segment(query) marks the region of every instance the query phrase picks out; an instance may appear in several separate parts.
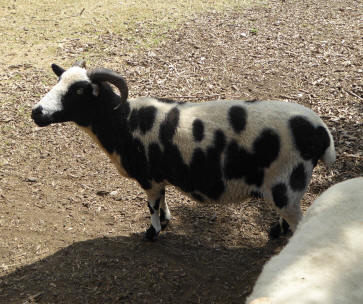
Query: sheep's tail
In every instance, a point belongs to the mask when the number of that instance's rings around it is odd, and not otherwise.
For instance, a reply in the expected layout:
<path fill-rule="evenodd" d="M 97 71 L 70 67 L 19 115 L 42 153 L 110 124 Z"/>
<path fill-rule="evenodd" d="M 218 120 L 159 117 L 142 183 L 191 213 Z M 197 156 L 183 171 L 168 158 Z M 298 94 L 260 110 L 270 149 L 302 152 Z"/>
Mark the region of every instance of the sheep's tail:
<path fill-rule="evenodd" d="M 328 132 L 330 140 L 330 144 L 329 145 L 326 149 L 324 153 L 320 159 L 324 162 L 325 165 L 328 166 L 334 163 L 336 159 L 336 154 L 334 142 L 333 138 L 328 128 L 326 128 L 327 133 Z"/>

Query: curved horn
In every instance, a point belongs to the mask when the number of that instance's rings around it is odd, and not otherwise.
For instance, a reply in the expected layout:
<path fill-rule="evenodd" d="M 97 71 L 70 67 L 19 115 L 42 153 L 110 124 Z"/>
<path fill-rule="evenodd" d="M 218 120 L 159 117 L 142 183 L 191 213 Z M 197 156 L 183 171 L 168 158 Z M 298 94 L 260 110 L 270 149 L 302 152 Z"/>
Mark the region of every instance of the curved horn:
<path fill-rule="evenodd" d="M 85 60 L 82 59 L 77 61 L 72 65 L 74 66 L 78 66 L 82 68 L 86 68 L 86 64 Z"/>
<path fill-rule="evenodd" d="M 96 69 L 89 71 L 88 74 L 89 78 L 94 82 L 99 82 L 106 81 L 114 85 L 118 88 L 120 92 L 121 102 L 126 102 L 126 101 L 128 97 L 128 89 L 126 81 L 118 74 L 115 72 L 111 70 L 104 68 L 96 68 Z"/>

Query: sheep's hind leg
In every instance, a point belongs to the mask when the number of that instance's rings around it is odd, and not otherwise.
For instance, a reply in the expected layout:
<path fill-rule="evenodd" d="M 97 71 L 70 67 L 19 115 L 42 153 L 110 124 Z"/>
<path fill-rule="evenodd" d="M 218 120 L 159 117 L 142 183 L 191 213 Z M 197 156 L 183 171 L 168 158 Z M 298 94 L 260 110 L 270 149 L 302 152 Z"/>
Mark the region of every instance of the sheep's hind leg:
<path fill-rule="evenodd" d="M 152 190 L 146 191 L 148 199 L 148 207 L 150 212 L 151 218 L 151 225 L 147 230 L 145 234 L 145 238 L 151 241 L 155 240 L 162 229 L 161 222 L 159 214 L 160 206 L 162 200 L 165 200 L 165 195 L 162 193 L 165 193 L 164 189 L 161 190 L 157 188 L 158 189 L 154 188 Z"/>
<path fill-rule="evenodd" d="M 300 205 L 300 201 L 305 191 L 296 192 L 290 190 L 288 186 L 284 183 L 278 183 L 272 187 L 271 192 L 265 195 L 265 197 L 280 215 L 281 216 L 279 222 L 271 227 L 270 232 L 270 238 L 278 238 L 281 233 L 286 234 L 290 231 L 294 232 L 302 216 Z"/>
<path fill-rule="evenodd" d="M 290 227 L 288 223 L 284 218 L 280 216 L 279 221 L 278 223 L 274 224 L 270 227 L 269 234 L 272 239 L 277 239 L 281 234 L 286 235 L 291 231 Z"/>

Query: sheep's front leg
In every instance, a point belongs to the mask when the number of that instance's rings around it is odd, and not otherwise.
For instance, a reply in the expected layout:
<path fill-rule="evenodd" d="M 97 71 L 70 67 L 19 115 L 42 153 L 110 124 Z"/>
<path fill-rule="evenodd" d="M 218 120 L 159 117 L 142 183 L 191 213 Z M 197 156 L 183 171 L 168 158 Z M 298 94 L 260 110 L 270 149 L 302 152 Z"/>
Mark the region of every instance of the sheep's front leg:
<path fill-rule="evenodd" d="M 161 230 L 165 230 L 168 225 L 169 222 L 171 217 L 169 209 L 165 199 L 165 190 L 162 190 L 161 193 L 162 196 L 160 202 L 160 216 Z"/>
<path fill-rule="evenodd" d="M 165 202 L 165 190 L 163 189 L 155 189 L 155 186 L 154 188 L 148 191 L 147 192 L 148 201 L 148 205 L 151 216 L 151 225 L 146 232 L 145 237 L 149 240 L 155 240 L 160 232 L 162 228 L 161 221 L 159 214 L 160 206 L 162 202 L 164 209 Z M 162 220 L 164 225 L 165 220 L 164 211 L 166 210 L 162 209 Z M 169 216 L 170 218 L 170 213 Z"/>

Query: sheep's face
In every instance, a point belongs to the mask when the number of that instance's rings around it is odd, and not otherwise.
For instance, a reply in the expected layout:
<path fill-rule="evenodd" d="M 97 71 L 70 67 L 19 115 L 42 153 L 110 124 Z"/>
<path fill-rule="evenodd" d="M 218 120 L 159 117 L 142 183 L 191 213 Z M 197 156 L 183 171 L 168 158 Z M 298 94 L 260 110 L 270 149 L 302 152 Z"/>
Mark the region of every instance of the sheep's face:
<path fill-rule="evenodd" d="M 54 72 L 59 78 L 58 82 L 33 108 L 31 117 L 38 126 L 46 126 L 53 123 L 71 121 L 83 126 L 87 126 L 95 111 L 93 105 L 98 94 L 98 86 L 92 83 L 87 75 L 86 69 L 78 66 L 74 66 L 65 71 L 65 70 L 53 63 L 52 68 Z"/>

